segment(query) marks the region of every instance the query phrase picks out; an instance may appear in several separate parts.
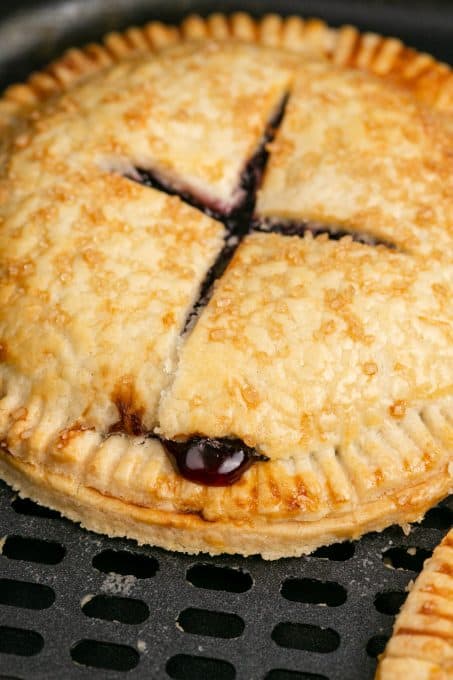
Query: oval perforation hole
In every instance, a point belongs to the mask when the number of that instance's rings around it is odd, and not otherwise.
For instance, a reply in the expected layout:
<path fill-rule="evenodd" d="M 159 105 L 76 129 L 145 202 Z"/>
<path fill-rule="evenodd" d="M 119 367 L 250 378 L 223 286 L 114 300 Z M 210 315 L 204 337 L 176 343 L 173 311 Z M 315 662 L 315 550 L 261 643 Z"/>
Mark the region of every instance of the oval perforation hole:
<path fill-rule="evenodd" d="M 377 594 L 374 601 L 375 608 L 381 613 L 393 616 L 397 614 L 407 597 L 407 593 L 402 591 L 385 591 Z"/>
<path fill-rule="evenodd" d="M 109 549 L 96 554 L 91 564 L 98 570 L 105 573 L 116 573 L 122 575 L 131 575 L 141 579 L 153 577 L 159 569 L 159 565 L 156 559 L 150 556 L 123 550 L 118 551 Z"/>
<path fill-rule="evenodd" d="M 355 550 L 354 544 L 349 542 L 342 542 L 344 543 L 339 543 L 321 547 L 312 553 L 312 556 L 319 558 L 325 558 L 334 561 L 345 561 L 350 559 L 354 556 Z"/>
<path fill-rule="evenodd" d="M 66 551 L 65 547 L 59 543 L 33 538 L 24 537 L 17 535 L 12 535 L 7 537 L 3 546 L 2 555 L 11 559 L 35 562 L 42 564 L 54 565 L 60 563 L 64 558 Z"/>
<path fill-rule="evenodd" d="M 325 582 L 314 579 L 288 579 L 284 581 L 281 589 L 281 593 L 283 597 L 291 601 L 315 604 L 321 604 L 333 607 L 342 605 L 347 600 L 347 592 L 345 588 L 336 582 L 325 581 Z"/>
<path fill-rule="evenodd" d="M 279 623 L 272 631 L 272 638 L 279 646 L 283 647 L 321 653 L 329 653 L 335 651 L 338 647 L 340 643 L 340 636 L 336 631 L 330 628 L 323 628 L 310 624 L 288 623 Z"/>
<path fill-rule="evenodd" d="M 40 505 L 34 502 L 29 499 L 17 497 L 13 501 L 11 505 L 15 512 L 24 515 L 50 519 L 57 519 L 61 517 L 60 513 Z"/>
<path fill-rule="evenodd" d="M 10 627 L 6 626 L 0 626 L 0 653 L 11 654 L 22 656 L 32 656 L 38 654 L 42 649 L 44 645 L 44 639 L 38 632 L 30 630 Z"/>
<path fill-rule="evenodd" d="M 9 579 L 0 579 L 0 604 L 23 608 L 39 610 L 48 608 L 55 602 L 55 594 L 51 587 L 39 584 Z"/>
<path fill-rule="evenodd" d="M 264 680 L 329 680 L 325 675 L 315 674 L 306 672 L 294 671 L 283 669 L 273 669 L 267 673 Z"/>
<path fill-rule="evenodd" d="M 383 635 L 376 635 L 369 639 L 366 648 L 367 655 L 373 658 L 377 658 L 381 654 L 383 653 L 389 638 Z"/>
<path fill-rule="evenodd" d="M 145 621 L 149 616 L 150 612 L 147 603 L 137 599 L 112 596 L 101 594 L 88 599 L 82 606 L 82 610 L 87 617 L 128 624 L 139 624 Z"/>
<path fill-rule="evenodd" d="M 189 608 L 180 613 L 177 622 L 184 632 L 194 634 L 228 639 L 240 637 L 244 630 L 245 625 L 243 620 L 239 616 L 229 613 L 192 608 Z"/>
<path fill-rule="evenodd" d="M 433 508 L 427 512 L 421 524 L 424 528 L 432 528 L 440 530 L 449 530 L 453 525 L 453 512 L 450 508 L 441 506 Z"/>
<path fill-rule="evenodd" d="M 86 639 L 78 642 L 71 648 L 71 657 L 75 662 L 85 666 L 109 670 L 128 671 L 136 667 L 139 661 L 139 655 L 137 651 L 129 646 L 94 640 Z"/>
<path fill-rule="evenodd" d="M 432 552 L 422 548 L 411 547 L 407 548 L 401 547 L 387 549 L 382 555 L 383 562 L 386 567 L 390 568 L 414 571 L 415 572 L 420 572 L 426 559 L 428 559 L 432 554 Z"/>
<path fill-rule="evenodd" d="M 253 584 L 252 578 L 249 573 L 241 570 L 205 564 L 195 564 L 187 570 L 186 577 L 187 581 L 196 587 L 200 588 L 237 593 L 241 593 L 245 592 L 251 588 Z"/>
<path fill-rule="evenodd" d="M 223 660 L 212 658 L 179 654 L 170 658 L 166 665 L 166 671 L 169 676 L 175 680 L 215 680 L 234 680 L 236 673 L 233 665 Z"/>

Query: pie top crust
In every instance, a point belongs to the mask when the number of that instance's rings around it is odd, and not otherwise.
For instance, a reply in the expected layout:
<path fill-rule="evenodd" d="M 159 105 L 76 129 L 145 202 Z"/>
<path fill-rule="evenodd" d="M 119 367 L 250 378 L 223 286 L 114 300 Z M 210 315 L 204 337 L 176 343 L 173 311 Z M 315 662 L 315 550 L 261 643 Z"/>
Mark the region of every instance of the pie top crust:
<path fill-rule="evenodd" d="M 367 235 L 393 245 L 402 251 L 437 257 L 448 254 L 450 261 L 453 248 L 453 204 L 450 178 L 453 172 L 453 135 L 437 123 L 435 114 L 415 100 L 413 96 L 400 88 L 382 87 L 382 83 L 363 72 L 341 69 L 326 69 L 324 65 L 307 63 L 294 85 L 281 126 L 273 143 L 264 181 L 258 197 L 257 212 L 259 216 L 273 220 L 305 221 Z"/>
<path fill-rule="evenodd" d="M 447 182 L 453 138 L 450 70 L 393 42 L 346 29 L 336 32 L 320 24 L 271 17 L 259 24 L 242 15 L 228 20 L 217 15 L 212 19 L 187 22 L 180 32 L 158 25 L 107 40 L 106 46 L 72 52 L 28 84 L 11 88 L 0 103 L 4 132 L 0 201 L 2 267 L 0 327 L 1 368 L 0 435 L 6 456 L 126 503 L 166 513 L 163 525 L 190 513 L 206 521 L 266 527 L 275 519 L 316 526 L 315 520 L 351 518 L 351 525 L 381 527 L 420 517 L 426 507 L 451 489 L 453 343 L 451 297 L 453 281 L 451 238 L 453 198 Z M 225 273 L 218 278 L 212 298 L 185 327 L 205 281 L 229 234 L 224 225 L 179 198 L 140 184 L 142 171 L 151 172 L 157 181 L 225 216 L 242 201 L 242 174 L 259 148 L 285 96 L 290 100 L 279 131 L 269 147 L 268 171 L 257 204 L 258 230 L 270 227 L 267 219 L 320 222 L 327 231 L 339 228 L 388 242 L 395 250 L 342 240 L 257 233 L 245 237 Z M 156 434 L 171 437 L 240 437 L 271 460 L 254 466 L 232 487 L 211 488 L 188 482 L 176 472 Z M 354 142 L 331 154 L 337 185 L 313 198 L 323 183 L 319 147 L 322 139 L 341 140 L 362 111 L 370 118 L 372 145 L 382 168 L 374 180 L 362 176 L 363 207 L 357 208 L 358 186 L 343 206 L 338 197 L 348 188 L 347 164 L 360 176 L 363 160 L 352 158 L 355 145 L 365 144 L 364 124 L 358 125 Z M 341 91 L 343 116 L 330 135 L 323 123 L 285 143 L 298 116 L 297 130 L 305 131 L 310 105 L 321 105 L 319 119 L 331 120 L 331 99 L 323 101 L 316 83 Z M 402 160 L 382 137 L 383 119 L 390 121 L 392 141 L 404 137 L 404 148 L 421 175 L 414 207 Z M 311 189 L 294 196 L 291 174 L 299 158 L 311 166 Z M 297 543 L 292 549 L 273 547 L 272 556 L 302 552 Z M 365 101 L 370 94 L 381 107 L 382 119 Z M 343 97 L 354 92 L 356 110 Z M 428 208 L 424 196 L 428 189 L 434 203 Z M 166 47 L 150 57 L 150 47 Z M 323 179 L 333 180 L 328 165 Z M 396 214 L 388 220 L 392 200 Z"/>
<path fill-rule="evenodd" d="M 198 433 L 213 437 L 237 436 L 271 458 L 299 458 L 325 447 L 347 447 L 372 428 L 384 429 L 405 416 L 406 407 L 422 409 L 423 405 L 450 395 L 453 370 L 453 317 L 450 303 L 453 287 L 442 269 L 381 247 L 375 249 L 345 238 L 338 241 L 328 240 L 326 235 L 316 238 L 260 233 L 245 237 L 224 275 L 217 282 L 213 296 L 181 349 L 177 372 L 168 392 L 160 402 L 159 429 L 167 439 Z"/>
<path fill-rule="evenodd" d="M 16 150 L 8 155 L 7 175 L 13 190 L 37 190 L 37 183 L 50 182 L 72 169 L 97 167 L 135 177 L 137 168 L 152 171 L 154 175 L 177 191 L 189 193 L 203 203 L 221 212 L 229 212 L 241 198 L 240 176 L 246 162 L 255 152 L 270 120 L 288 89 L 298 58 L 293 54 L 253 45 L 211 42 L 180 44 L 163 51 L 157 59 L 149 56 L 124 61 L 104 72 L 101 79 L 95 77 L 76 85 L 60 97 L 47 102 L 39 116 L 33 117 L 15 139 Z"/>
<path fill-rule="evenodd" d="M 223 243 L 224 229 L 222 225 L 173 196 L 142 186 L 114 174 L 81 173 L 66 174 L 62 181 L 4 206 L 0 242 L 3 259 L 3 272 L 0 296 L 2 311 L 0 330 L 2 353 L 1 376 L 5 396 L 2 402 L 2 425 L 13 407 L 8 435 L 10 444 L 36 452 L 48 445 L 49 439 L 68 427 L 91 428 L 107 434 L 116 424 L 129 434 L 138 434 L 155 426 L 158 400 L 173 371 L 178 338 L 204 278 Z M 128 422 L 134 413 L 135 424 Z"/>
<path fill-rule="evenodd" d="M 403 680 L 409 676 L 415 680 L 449 680 L 453 675 L 453 529 L 448 534 L 434 552 L 432 558 L 425 563 L 423 570 L 411 590 L 407 600 L 396 620 L 393 633 L 379 664 L 376 680 Z"/>

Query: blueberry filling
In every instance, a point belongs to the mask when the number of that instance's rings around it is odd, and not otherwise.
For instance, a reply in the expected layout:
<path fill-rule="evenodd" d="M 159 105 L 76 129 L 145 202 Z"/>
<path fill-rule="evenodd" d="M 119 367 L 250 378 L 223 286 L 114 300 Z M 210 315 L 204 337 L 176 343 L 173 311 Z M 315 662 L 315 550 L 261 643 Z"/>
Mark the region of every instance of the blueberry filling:
<path fill-rule="evenodd" d="M 267 219 L 261 220 L 255 217 L 252 227 L 254 231 L 278 233 L 284 236 L 297 236 L 302 237 L 307 231 L 316 236 L 323 233 L 328 234 L 330 240 L 339 240 L 347 236 L 360 243 L 371 246 L 384 246 L 395 251 L 396 247 L 393 243 L 375 237 L 369 234 L 360 232 L 354 232 L 309 221 L 300 221 Z"/>
<path fill-rule="evenodd" d="M 302 236 L 308 231 L 314 234 L 327 233 L 331 239 L 338 240 L 348 235 L 354 240 L 372 246 L 381 245 L 394 249 L 394 244 L 377 239 L 367 234 L 349 232 L 342 229 L 311 222 L 271 219 L 262 220 L 254 216 L 256 197 L 269 156 L 268 145 L 274 138 L 283 117 L 288 97 L 285 97 L 269 124 L 258 148 L 243 170 L 234 200 L 225 208 L 172 185 L 149 170 L 136 168 L 129 179 L 172 195 L 177 195 L 184 201 L 208 215 L 223 222 L 227 228 L 230 235 L 217 259 L 205 277 L 197 300 L 187 318 L 184 333 L 194 323 L 199 311 L 209 300 L 214 282 L 220 278 L 231 260 L 238 245 L 244 236 L 251 231 L 275 232 L 287 236 Z M 184 442 L 158 438 L 181 476 L 198 484 L 212 486 L 228 486 L 236 483 L 253 463 L 270 460 L 237 438 L 211 438 L 196 436 Z M 122 419 L 111 428 L 111 432 L 122 431 L 137 435 L 143 432 L 140 420 L 126 410 L 124 418 L 120 408 Z"/>
<path fill-rule="evenodd" d="M 159 177 L 151 171 L 140 168 L 134 168 L 134 176 L 129 176 L 128 178 L 143 185 L 171 195 L 179 196 L 183 201 L 212 217 L 221 220 L 224 216 L 221 211 L 216 210 L 216 208 L 200 200 L 189 192 L 179 190 Z"/>
<path fill-rule="evenodd" d="M 271 138 L 269 132 L 264 137 L 258 149 L 249 161 L 242 172 L 236 194 L 236 198 L 228 208 L 223 209 L 214 202 L 203 200 L 188 191 L 180 190 L 164 180 L 151 171 L 136 167 L 133 174 L 127 177 L 145 186 L 161 191 L 170 195 L 177 195 L 185 202 L 213 218 L 224 222 L 231 231 L 236 230 L 239 224 L 245 226 L 252 215 L 258 186 L 263 173 L 268 154 L 265 146 Z"/>
<path fill-rule="evenodd" d="M 214 282 L 222 276 L 232 258 L 237 247 L 244 236 L 250 231 L 256 200 L 256 196 L 267 161 L 269 153 L 266 146 L 274 137 L 277 129 L 282 119 L 287 99 L 286 97 L 280 105 L 277 113 L 271 120 L 260 145 L 257 151 L 247 164 L 241 176 L 240 185 L 240 193 L 244 198 L 230 214 L 221 216 L 215 214 L 209 209 L 196 203 L 190 198 L 189 202 L 210 215 L 221 219 L 226 226 L 230 235 L 213 265 L 208 272 L 202 284 L 198 298 L 187 318 L 184 328 L 184 333 L 190 327 L 201 309 L 206 306 L 210 298 Z"/>
<path fill-rule="evenodd" d="M 213 291 L 213 286 L 216 280 L 220 279 L 229 264 L 238 245 L 239 239 L 233 237 L 226 242 L 223 248 L 217 257 L 214 263 L 207 273 L 203 281 L 197 298 L 186 319 L 183 331 L 184 334 L 193 326 L 201 311 L 208 303 Z"/>
<path fill-rule="evenodd" d="M 208 215 L 225 223 L 232 232 L 244 234 L 247 230 L 255 205 L 256 195 L 268 157 L 267 144 L 275 137 L 276 131 L 282 120 L 288 97 L 284 96 L 275 113 L 271 118 L 255 153 L 249 160 L 242 172 L 235 196 L 229 206 L 223 207 L 214 201 L 210 201 L 208 197 L 199 197 L 194 193 L 173 186 L 171 181 L 167 181 L 157 173 L 141 168 L 135 168 L 132 174 L 128 175 L 129 179 L 171 195 L 177 195 L 184 201 Z"/>
<path fill-rule="evenodd" d="M 241 238 L 249 231 L 255 205 L 257 193 L 268 157 L 267 144 L 274 138 L 276 130 L 283 116 L 287 98 L 285 97 L 271 121 L 256 152 L 242 172 L 237 194 L 239 199 L 228 212 L 220 211 L 214 206 L 202 202 L 190 193 L 182 192 L 167 184 L 151 172 L 138 168 L 130 179 L 172 195 L 177 195 L 186 202 L 207 214 L 224 222 L 231 236 L 203 281 L 198 299 L 188 317 L 184 328 L 185 332 L 196 317 L 200 308 L 205 306 L 209 299 L 213 284 L 223 273 L 231 259 Z M 226 486 L 234 484 L 254 462 L 270 460 L 237 438 L 217 438 L 194 437 L 185 442 L 161 439 L 162 444 L 181 476 L 195 483 L 212 486 Z"/>
<path fill-rule="evenodd" d="M 178 471 L 184 478 L 199 484 L 213 486 L 228 486 L 238 481 L 245 471 L 255 462 L 269 460 L 266 456 L 260 454 L 253 448 L 246 445 L 242 440 L 235 438 L 223 438 L 215 439 L 200 437 L 195 437 L 185 442 L 178 442 L 171 440 L 161 440 L 164 447 L 174 462 Z"/>
<path fill-rule="evenodd" d="M 240 184 L 240 188 L 244 196 L 242 204 L 233 212 L 232 216 L 233 220 L 232 229 L 236 234 L 243 235 L 249 231 L 251 221 L 253 216 L 257 194 L 267 163 L 269 155 L 268 144 L 274 139 L 278 129 L 283 119 L 289 95 L 285 95 L 274 114 L 269 122 L 264 135 L 256 152 L 248 162 L 241 176 Z"/>

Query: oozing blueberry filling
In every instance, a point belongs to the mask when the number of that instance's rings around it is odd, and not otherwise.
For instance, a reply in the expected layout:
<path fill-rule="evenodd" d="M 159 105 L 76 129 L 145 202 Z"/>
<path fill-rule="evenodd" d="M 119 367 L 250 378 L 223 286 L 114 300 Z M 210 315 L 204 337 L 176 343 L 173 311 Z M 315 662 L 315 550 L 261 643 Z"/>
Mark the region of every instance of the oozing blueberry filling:
<path fill-rule="evenodd" d="M 173 195 L 177 195 L 190 204 L 211 216 L 224 222 L 231 236 L 226 242 L 224 247 L 206 276 L 201 288 L 198 299 L 188 317 L 184 328 L 185 332 L 201 308 L 207 304 L 213 284 L 223 273 L 231 259 L 241 238 L 249 231 L 256 200 L 256 195 L 266 163 L 268 155 L 266 145 L 273 139 L 276 129 L 283 115 L 286 98 L 269 126 L 257 151 L 247 164 L 241 176 L 238 194 L 242 198 L 228 214 L 220 213 L 208 205 L 202 203 L 193 196 L 185 192 L 178 191 L 164 183 L 150 172 L 139 169 L 131 179 Z M 236 438 L 225 438 L 215 439 L 199 437 L 194 437 L 185 442 L 161 439 L 162 444 L 174 463 L 181 476 L 195 483 L 212 486 L 227 486 L 235 483 L 254 462 L 267 461 L 267 457 L 258 453 L 255 449 L 248 446 L 241 440 Z"/>
<path fill-rule="evenodd" d="M 241 174 L 240 183 L 230 210 L 222 211 L 215 204 L 204 201 L 186 191 L 181 191 L 167 183 L 153 173 L 139 168 L 130 178 L 143 184 L 179 197 L 193 206 L 211 216 L 224 222 L 230 235 L 216 261 L 207 274 L 201 287 L 199 296 L 186 321 L 184 332 L 194 323 L 200 309 L 208 303 L 214 281 L 221 277 L 242 238 L 250 231 L 250 224 L 254 230 L 275 232 L 290 236 L 302 236 L 307 231 L 317 234 L 328 233 L 330 238 L 339 239 L 347 235 L 358 241 L 371 245 L 381 244 L 391 248 L 395 246 L 365 234 L 348 232 L 341 229 L 329 228 L 316 223 L 273 220 L 260 220 L 254 217 L 256 196 L 269 155 L 267 145 L 273 139 L 284 114 L 287 100 L 286 96 L 276 114 L 270 122 L 257 151 L 249 161 Z M 161 439 L 162 444 L 182 476 L 190 481 L 205 485 L 216 486 L 227 486 L 235 483 L 254 462 L 268 460 L 267 456 L 262 455 L 239 439 L 235 438 L 212 439 L 198 436 L 183 442 Z"/>
<path fill-rule="evenodd" d="M 184 332 L 194 322 L 200 309 L 208 303 L 214 281 L 221 277 L 242 238 L 251 230 L 276 232 L 287 236 L 302 236 L 308 231 L 314 234 L 328 233 L 330 238 L 337 239 L 350 235 L 354 240 L 373 246 L 382 245 L 392 249 L 396 246 L 363 233 L 355 233 L 311 222 L 270 219 L 261 220 L 254 216 L 256 196 L 268 158 L 268 144 L 274 137 L 284 114 L 287 98 L 285 97 L 276 114 L 270 122 L 259 147 L 242 172 L 239 185 L 230 206 L 225 210 L 216 204 L 173 186 L 152 172 L 138 168 L 128 178 L 171 195 L 177 195 L 186 202 L 214 218 L 224 222 L 230 235 L 216 261 L 207 274 L 201 288 L 199 296 L 186 321 Z M 196 436 L 184 442 L 163 439 L 159 439 L 181 475 L 192 482 L 213 486 L 227 486 L 235 483 L 254 462 L 270 460 L 237 438 L 211 438 Z M 130 417 L 122 420 L 124 430 L 131 434 L 139 434 L 139 424 Z M 119 431 L 121 423 L 117 423 L 111 431 Z"/>
<path fill-rule="evenodd" d="M 225 438 L 215 439 L 199 437 L 195 437 L 185 442 L 178 442 L 171 440 L 161 440 L 164 447 L 173 460 L 180 474 L 190 481 L 209 486 L 227 486 L 235 483 L 252 464 L 257 461 L 268 461 L 267 457 L 259 454 L 255 449 L 248 446 L 241 440 L 236 438 Z"/>

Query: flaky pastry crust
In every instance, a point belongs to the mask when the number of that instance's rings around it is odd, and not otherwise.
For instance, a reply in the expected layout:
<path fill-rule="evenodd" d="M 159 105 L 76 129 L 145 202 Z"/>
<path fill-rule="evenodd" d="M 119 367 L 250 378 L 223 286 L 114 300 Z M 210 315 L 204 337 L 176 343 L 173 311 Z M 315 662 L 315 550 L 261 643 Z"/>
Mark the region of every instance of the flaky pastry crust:
<path fill-rule="evenodd" d="M 284 118 L 274 141 L 269 146 L 271 153 L 257 201 L 257 215 L 264 220 L 314 223 L 357 234 L 366 234 L 377 240 L 394 246 L 402 251 L 439 259 L 444 255 L 450 262 L 453 249 L 453 208 L 451 192 L 448 187 L 453 171 L 453 137 L 450 130 L 445 131 L 432 110 L 420 105 L 411 93 L 396 87 L 383 88 L 380 81 L 363 72 L 343 69 L 326 69 L 322 64 L 306 63 L 293 86 Z"/>

